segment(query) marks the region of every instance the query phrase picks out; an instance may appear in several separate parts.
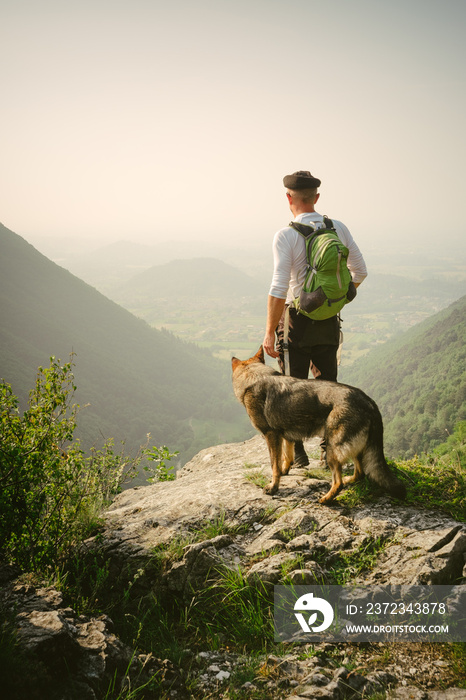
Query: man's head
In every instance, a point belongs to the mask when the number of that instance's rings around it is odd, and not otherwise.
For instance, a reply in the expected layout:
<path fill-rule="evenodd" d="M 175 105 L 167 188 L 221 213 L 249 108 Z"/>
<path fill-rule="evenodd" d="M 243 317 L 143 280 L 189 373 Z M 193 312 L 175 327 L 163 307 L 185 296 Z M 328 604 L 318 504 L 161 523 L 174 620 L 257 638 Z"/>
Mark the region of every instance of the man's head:
<path fill-rule="evenodd" d="M 318 188 L 322 182 L 308 171 L 298 171 L 290 175 L 286 175 L 283 179 L 283 184 L 288 189 L 286 193 L 291 211 L 295 215 L 306 212 L 313 212 L 316 203 L 319 197 Z"/>

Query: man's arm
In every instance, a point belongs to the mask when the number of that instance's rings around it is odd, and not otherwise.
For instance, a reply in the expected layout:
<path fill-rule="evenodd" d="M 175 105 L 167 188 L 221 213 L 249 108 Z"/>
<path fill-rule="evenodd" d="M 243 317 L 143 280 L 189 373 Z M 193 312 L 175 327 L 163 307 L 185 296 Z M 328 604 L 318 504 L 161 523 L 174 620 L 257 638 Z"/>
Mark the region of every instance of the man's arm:
<path fill-rule="evenodd" d="M 286 300 L 268 295 L 267 312 L 267 318 L 266 329 L 263 344 L 264 351 L 270 356 L 276 358 L 280 355 L 275 349 L 275 331 L 284 310 Z"/>

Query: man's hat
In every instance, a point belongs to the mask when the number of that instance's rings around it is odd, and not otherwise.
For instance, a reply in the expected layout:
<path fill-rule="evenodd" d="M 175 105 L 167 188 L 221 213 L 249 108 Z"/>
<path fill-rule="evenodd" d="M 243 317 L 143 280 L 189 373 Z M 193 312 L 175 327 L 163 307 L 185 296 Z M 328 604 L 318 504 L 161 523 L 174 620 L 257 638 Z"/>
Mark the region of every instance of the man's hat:
<path fill-rule="evenodd" d="M 297 171 L 290 175 L 286 175 L 283 179 L 283 183 L 285 187 L 291 190 L 313 189 L 319 187 L 322 181 L 315 177 L 308 171 Z"/>

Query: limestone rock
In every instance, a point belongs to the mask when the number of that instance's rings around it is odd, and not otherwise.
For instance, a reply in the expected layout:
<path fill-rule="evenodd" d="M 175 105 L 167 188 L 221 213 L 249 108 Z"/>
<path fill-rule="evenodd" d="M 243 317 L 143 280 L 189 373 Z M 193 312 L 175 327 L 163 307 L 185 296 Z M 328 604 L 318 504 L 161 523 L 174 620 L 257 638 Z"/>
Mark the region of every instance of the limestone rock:
<path fill-rule="evenodd" d="M 175 563 L 162 579 L 170 591 L 191 597 L 193 592 L 205 586 L 208 579 L 213 579 L 227 566 L 217 551 L 232 543 L 232 538 L 227 535 L 220 536 L 195 544 L 186 547 L 182 561 Z"/>
<path fill-rule="evenodd" d="M 184 686 L 180 672 L 171 663 L 147 658 L 142 655 L 134 656 L 133 650 L 121 642 L 110 630 L 112 623 L 108 617 L 89 618 L 78 616 L 70 607 L 63 607 L 62 595 L 52 587 L 43 588 L 13 583 L 1 589 L 0 604 L 3 612 L 7 611 L 10 618 L 16 622 L 18 651 L 24 659 L 24 668 L 22 676 L 16 680 L 14 698 L 62 700 L 94 700 L 102 695 L 115 678 L 122 688 L 128 680 L 141 684 L 157 674 L 166 679 L 166 686 L 178 689 L 179 698 L 185 697 Z"/>
<path fill-rule="evenodd" d="M 313 571 L 316 557 L 323 572 L 343 553 L 349 554 L 368 542 L 380 541 L 380 551 L 373 567 L 354 580 L 358 583 L 427 584 L 449 584 L 462 577 L 466 550 L 466 527 L 446 515 L 414 508 L 382 496 L 372 503 L 349 510 L 336 503 L 330 507 L 319 505 L 318 498 L 327 488 L 327 482 L 311 478 L 312 468 L 291 470 L 281 481 L 280 490 L 272 497 L 247 479 L 248 463 L 257 464 L 266 474 L 270 472 L 268 451 L 262 436 L 256 436 L 247 442 L 213 447 L 202 451 L 179 471 L 177 481 L 157 483 L 143 488 L 129 489 L 117 497 L 108 512 L 106 530 L 101 548 L 105 557 L 109 557 L 120 570 L 122 563 L 137 569 L 146 566 L 155 547 L 166 545 L 179 535 L 200 531 L 205 521 L 222 520 L 225 529 L 241 533 L 235 539 L 236 552 L 229 546 L 204 551 L 199 562 L 206 571 L 222 565 L 239 565 L 254 576 L 262 570 L 261 579 L 276 583 L 281 579 L 273 563 L 284 559 L 272 559 L 270 564 L 257 564 L 253 560 L 286 552 L 302 555 L 300 568 Z M 166 578 L 172 590 L 180 590 L 189 582 L 198 580 L 194 568 L 188 576 L 187 569 L 193 565 L 188 555 Z M 315 439 L 307 443 L 308 450 L 318 447 Z"/>

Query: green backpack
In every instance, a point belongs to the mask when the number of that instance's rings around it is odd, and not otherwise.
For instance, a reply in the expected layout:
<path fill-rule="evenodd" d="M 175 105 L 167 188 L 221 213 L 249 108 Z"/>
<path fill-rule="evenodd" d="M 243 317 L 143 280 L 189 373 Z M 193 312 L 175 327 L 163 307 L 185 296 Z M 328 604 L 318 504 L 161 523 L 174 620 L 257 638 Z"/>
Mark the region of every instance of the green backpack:
<path fill-rule="evenodd" d="M 351 274 L 347 266 L 348 249 L 341 243 L 331 220 L 323 216 L 323 228 L 316 228 L 316 224 L 306 224 L 291 222 L 290 226 L 300 233 L 305 238 L 307 265 L 305 279 L 302 291 L 294 301 L 294 305 L 299 312 L 314 320 L 323 320 L 336 315 L 345 304 L 353 300 L 356 295 L 356 288 L 352 280 Z"/>

